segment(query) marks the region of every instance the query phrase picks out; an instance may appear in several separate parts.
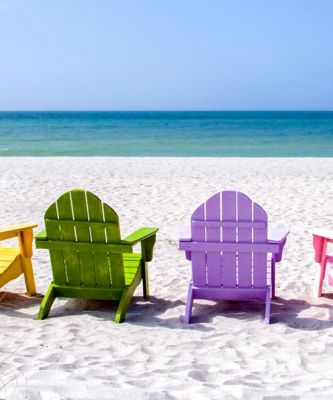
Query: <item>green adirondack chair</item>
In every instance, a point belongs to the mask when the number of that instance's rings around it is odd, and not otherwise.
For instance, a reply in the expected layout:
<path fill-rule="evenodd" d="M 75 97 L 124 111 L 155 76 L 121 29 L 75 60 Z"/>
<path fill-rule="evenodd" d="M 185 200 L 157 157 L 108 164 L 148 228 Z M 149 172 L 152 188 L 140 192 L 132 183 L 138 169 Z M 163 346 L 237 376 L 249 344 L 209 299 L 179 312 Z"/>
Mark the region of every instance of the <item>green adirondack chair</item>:
<path fill-rule="evenodd" d="M 115 211 L 90 192 L 83 190 L 72 190 L 64 194 L 48 208 L 45 214 L 45 230 L 36 235 L 36 248 L 49 250 L 53 275 L 53 279 L 43 300 L 38 315 L 38 319 L 46 318 L 56 297 L 79 298 L 101 300 L 120 300 L 114 322 L 119 323 L 123 321 L 136 287 L 143 281 L 143 294 L 145 299 L 149 295 L 147 263 L 152 260 L 157 228 L 141 228 L 122 240 L 120 236 L 119 218 Z M 141 254 L 133 252 L 133 246 L 141 241 Z"/>

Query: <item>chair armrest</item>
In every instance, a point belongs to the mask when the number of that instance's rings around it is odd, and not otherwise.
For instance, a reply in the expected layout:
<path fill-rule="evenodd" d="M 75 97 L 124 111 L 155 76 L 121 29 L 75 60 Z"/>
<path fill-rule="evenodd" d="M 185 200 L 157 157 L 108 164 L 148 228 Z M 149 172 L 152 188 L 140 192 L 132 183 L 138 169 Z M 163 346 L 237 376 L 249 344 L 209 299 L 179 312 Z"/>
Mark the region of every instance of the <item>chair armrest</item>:
<path fill-rule="evenodd" d="M 185 252 L 185 256 L 187 260 L 191 261 L 191 251 L 187 249 L 190 247 L 188 246 L 192 241 L 192 239 L 188 237 L 184 237 L 186 238 L 180 238 L 179 241 L 179 250 L 184 250 Z"/>
<path fill-rule="evenodd" d="M 333 240 L 333 229 L 320 228 L 316 228 L 311 231 L 311 232 L 314 236 L 318 236 L 323 238 L 327 238 L 328 239 Z"/>
<path fill-rule="evenodd" d="M 179 240 L 179 250 L 185 250 L 185 251 L 190 249 L 191 247 L 192 239 L 186 238 L 182 238 L 180 239 Z"/>
<path fill-rule="evenodd" d="M 45 228 L 44 230 L 40 231 L 39 233 L 35 235 L 36 247 L 38 247 L 37 244 L 37 242 L 41 241 L 45 241 L 47 240 L 47 236 Z"/>
<path fill-rule="evenodd" d="M 122 240 L 123 244 L 129 244 L 134 245 L 154 235 L 155 235 L 158 230 L 158 228 L 152 228 L 144 227 L 139 229 L 132 233 Z"/>
<path fill-rule="evenodd" d="M 148 262 L 152 260 L 153 256 L 153 249 L 156 239 L 156 234 L 159 228 L 153 228 L 143 227 L 134 232 L 121 241 L 124 244 L 130 244 L 133 246 L 141 241 L 141 253 L 144 260 Z"/>
<path fill-rule="evenodd" d="M 19 225 L 14 225 L 6 227 L 0 228 L 0 240 L 4 240 L 17 236 L 19 232 L 35 228 L 39 225 L 35 224 L 17 224 Z"/>
<path fill-rule="evenodd" d="M 268 233 L 267 242 L 270 243 L 276 243 L 281 242 L 285 240 L 289 233 L 289 229 L 290 228 L 281 226 L 279 227 L 270 228 L 268 229 Z"/>
<path fill-rule="evenodd" d="M 276 262 L 280 262 L 282 260 L 282 256 L 283 250 L 287 240 L 287 237 L 289 233 L 289 228 L 287 227 L 275 227 L 277 228 L 272 228 L 268 230 L 268 235 L 267 242 L 270 243 L 274 243 L 278 244 L 278 246 L 279 250 L 275 253 L 273 255 L 274 259 Z"/>

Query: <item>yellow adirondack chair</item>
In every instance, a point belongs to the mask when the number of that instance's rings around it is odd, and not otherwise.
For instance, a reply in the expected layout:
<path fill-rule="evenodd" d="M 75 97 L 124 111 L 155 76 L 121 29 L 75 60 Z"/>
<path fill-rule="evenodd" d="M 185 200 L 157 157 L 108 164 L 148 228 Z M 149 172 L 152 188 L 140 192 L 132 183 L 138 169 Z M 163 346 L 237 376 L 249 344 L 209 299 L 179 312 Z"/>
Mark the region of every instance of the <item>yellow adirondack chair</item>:
<path fill-rule="evenodd" d="M 0 247 L 0 288 L 10 281 L 16 278 L 23 273 L 25 278 L 26 289 L 29 296 L 35 295 L 36 291 L 31 259 L 33 253 L 32 249 L 33 233 L 33 228 L 37 227 L 37 224 L 22 224 L 1 228 L 0 229 L 0 241 L 18 236 L 19 247 L 17 248 Z"/>

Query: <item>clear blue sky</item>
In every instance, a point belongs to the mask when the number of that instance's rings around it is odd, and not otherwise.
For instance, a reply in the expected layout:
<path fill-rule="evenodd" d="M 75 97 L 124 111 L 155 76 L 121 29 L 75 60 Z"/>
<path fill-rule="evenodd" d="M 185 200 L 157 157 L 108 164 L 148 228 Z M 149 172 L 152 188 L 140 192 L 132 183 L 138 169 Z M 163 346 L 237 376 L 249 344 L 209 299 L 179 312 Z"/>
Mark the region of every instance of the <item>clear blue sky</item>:
<path fill-rule="evenodd" d="M 333 0 L 55 0 L 0 0 L 0 110 L 268 110 L 281 109 L 333 110 Z"/>

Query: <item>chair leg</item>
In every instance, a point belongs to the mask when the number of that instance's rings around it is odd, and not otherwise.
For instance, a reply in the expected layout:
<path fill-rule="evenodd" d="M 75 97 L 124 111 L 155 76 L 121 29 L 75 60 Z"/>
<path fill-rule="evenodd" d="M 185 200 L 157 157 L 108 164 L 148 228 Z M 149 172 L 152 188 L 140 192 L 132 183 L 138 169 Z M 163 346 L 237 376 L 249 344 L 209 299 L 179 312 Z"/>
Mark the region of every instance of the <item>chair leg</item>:
<path fill-rule="evenodd" d="M 187 300 L 186 308 L 185 313 L 185 317 L 184 321 L 186 324 L 190 324 L 191 316 L 192 312 L 193 300 L 193 292 L 192 285 L 190 282 L 189 286 Z"/>
<path fill-rule="evenodd" d="M 322 293 L 323 282 L 325 277 L 326 267 L 326 257 L 324 257 L 320 265 L 321 270 L 320 273 L 317 296 L 320 297 L 321 297 Z"/>
<path fill-rule="evenodd" d="M 132 285 L 124 290 L 119 304 L 116 312 L 115 323 L 119 323 L 123 322 L 124 319 L 129 305 L 133 296 L 136 286 Z"/>
<path fill-rule="evenodd" d="M 47 291 L 41 304 L 37 319 L 40 320 L 45 319 L 48 315 L 54 301 L 56 297 L 55 291 L 53 283 L 51 283 Z"/>
<path fill-rule="evenodd" d="M 34 277 L 31 260 L 30 258 L 24 258 L 22 257 L 24 276 L 27 293 L 28 296 L 33 296 L 36 294 L 36 290 Z"/>
<path fill-rule="evenodd" d="M 276 295 L 275 294 L 275 261 L 276 260 L 272 259 L 271 276 L 271 298 L 274 299 L 275 299 Z"/>
<path fill-rule="evenodd" d="M 149 295 L 149 290 L 148 271 L 148 263 L 143 260 L 142 259 L 141 264 L 142 277 L 143 289 L 143 297 L 144 299 L 148 299 Z"/>
<path fill-rule="evenodd" d="M 325 237 L 322 241 L 322 245 L 320 250 L 320 268 L 321 268 L 319 281 L 318 286 L 318 290 L 317 294 L 319 298 L 322 294 L 323 281 L 324 281 L 326 269 L 326 262 L 327 240 Z"/>
<path fill-rule="evenodd" d="M 326 280 L 329 286 L 332 287 L 333 285 L 333 257 L 331 256 L 327 256 L 326 261 L 326 269 L 325 276 L 326 274 Z M 329 262 L 329 265 L 327 265 L 328 264 Z"/>
<path fill-rule="evenodd" d="M 266 299 L 265 316 L 265 323 L 268 324 L 270 323 L 270 314 L 271 296 L 271 289 L 269 286 L 267 289 L 266 295 Z"/>

